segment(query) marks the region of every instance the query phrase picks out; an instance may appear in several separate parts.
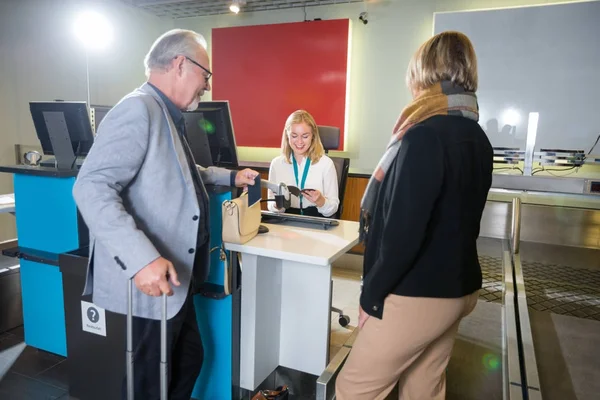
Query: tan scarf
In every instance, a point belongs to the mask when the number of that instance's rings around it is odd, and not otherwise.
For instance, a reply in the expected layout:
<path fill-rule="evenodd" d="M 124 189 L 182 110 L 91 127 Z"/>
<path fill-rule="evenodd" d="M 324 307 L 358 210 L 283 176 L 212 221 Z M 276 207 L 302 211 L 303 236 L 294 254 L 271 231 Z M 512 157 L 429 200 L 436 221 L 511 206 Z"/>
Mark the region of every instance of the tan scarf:
<path fill-rule="evenodd" d="M 380 160 L 368 184 L 361 202 L 360 233 L 360 239 L 362 243 L 366 238 L 373 213 L 376 199 L 386 173 L 398 154 L 403 136 L 413 126 L 435 115 L 455 115 L 460 116 L 478 121 L 479 117 L 476 93 L 465 91 L 462 87 L 456 86 L 448 81 L 442 81 L 420 92 L 412 102 L 404 108 L 394 127 L 391 140 L 384 154 Z"/>

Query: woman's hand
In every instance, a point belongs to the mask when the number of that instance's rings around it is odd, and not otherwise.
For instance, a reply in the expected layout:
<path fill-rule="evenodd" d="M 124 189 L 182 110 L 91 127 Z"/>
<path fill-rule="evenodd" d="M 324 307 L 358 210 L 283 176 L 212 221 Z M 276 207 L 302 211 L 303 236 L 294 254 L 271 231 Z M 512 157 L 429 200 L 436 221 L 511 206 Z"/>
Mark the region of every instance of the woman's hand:
<path fill-rule="evenodd" d="M 325 203 L 325 196 L 324 198 L 320 191 L 316 190 L 306 190 L 302 192 L 302 193 L 306 199 L 313 203 L 318 207 L 322 207 Z"/>

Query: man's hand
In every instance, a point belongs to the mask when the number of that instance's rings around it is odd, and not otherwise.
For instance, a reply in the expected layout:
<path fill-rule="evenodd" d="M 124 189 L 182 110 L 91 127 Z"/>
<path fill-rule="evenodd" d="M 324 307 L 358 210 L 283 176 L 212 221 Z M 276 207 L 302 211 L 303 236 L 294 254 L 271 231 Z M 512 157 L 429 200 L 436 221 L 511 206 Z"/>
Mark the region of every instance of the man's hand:
<path fill-rule="evenodd" d="M 366 321 L 369 319 L 370 315 L 365 312 L 362 308 L 363 307 L 359 306 L 359 315 L 358 328 L 361 329 L 362 329 Z"/>
<path fill-rule="evenodd" d="M 258 172 L 250 169 L 246 169 L 239 171 L 236 175 L 235 179 L 235 183 L 236 187 L 243 187 L 249 185 L 254 185 L 254 180 L 259 174 Z"/>
<path fill-rule="evenodd" d="M 137 288 L 144 293 L 150 296 L 161 296 L 164 292 L 170 297 L 173 293 L 171 287 L 168 282 L 167 275 L 169 276 L 172 284 L 179 287 L 180 283 L 178 280 L 176 271 L 172 263 L 164 258 L 160 257 L 143 268 L 135 275 L 134 280 Z"/>
<path fill-rule="evenodd" d="M 319 190 L 307 190 L 302 192 L 303 196 L 318 207 L 322 207 L 325 203 L 325 198 Z"/>

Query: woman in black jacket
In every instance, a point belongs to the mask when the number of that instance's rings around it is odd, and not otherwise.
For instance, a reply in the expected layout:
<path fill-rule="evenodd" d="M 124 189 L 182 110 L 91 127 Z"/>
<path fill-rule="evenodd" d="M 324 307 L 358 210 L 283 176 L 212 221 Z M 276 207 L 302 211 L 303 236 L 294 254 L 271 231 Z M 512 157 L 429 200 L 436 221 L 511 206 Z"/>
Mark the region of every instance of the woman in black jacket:
<path fill-rule="evenodd" d="M 460 321 L 474 309 L 482 280 L 476 245 L 482 215 L 492 180 L 493 150 L 485 133 L 479 125 L 476 92 L 478 82 L 476 57 L 472 44 L 466 36 L 457 32 L 445 32 L 435 36 L 422 45 L 412 58 L 407 73 L 407 83 L 414 99 L 403 111 L 394 129 L 392 138 L 369 183 L 362 201 L 361 232 L 366 247 L 364 259 L 363 286 L 360 301 L 359 334 L 347 361 L 337 380 L 337 400 L 367 400 L 384 399 L 398 382 L 401 399 L 445 399 L 445 370 L 450 357 Z"/>

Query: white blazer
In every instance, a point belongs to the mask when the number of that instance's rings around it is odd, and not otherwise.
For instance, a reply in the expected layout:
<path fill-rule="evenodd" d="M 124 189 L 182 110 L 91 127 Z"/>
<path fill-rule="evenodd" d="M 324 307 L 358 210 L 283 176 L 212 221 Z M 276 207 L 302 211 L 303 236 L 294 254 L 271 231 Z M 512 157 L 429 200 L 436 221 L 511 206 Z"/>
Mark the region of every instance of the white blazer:
<path fill-rule="evenodd" d="M 325 198 L 325 204 L 321 207 L 316 207 L 321 215 L 329 217 L 335 214 L 339 207 L 339 199 L 337 173 L 333 162 L 328 156 L 323 155 L 319 161 L 310 165 L 303 189 L 312 189 L 319 190 Z M 306 163 L 306 157 L 298 167 L 298 182 L 297 184 L 292 163 L 288 163 L 283 155 L 281 155 L 272 160 L 269 172 L 269 181 L 278 184 L 282 182 L 288 185 L 299 187 L 303 177 L 304 170 Z M 291 208 L 300 208 L 299 199 L 292 195 L 291 198 Z M 304 197 L 302 204 L 303 208 L 312 207 L 317 206 Z M 277 212 L 275 202 L 268 202 L 268 208 L 270 211 Z M 274 199 L 274 194 L 269 190 L 268 197 Z"/>

